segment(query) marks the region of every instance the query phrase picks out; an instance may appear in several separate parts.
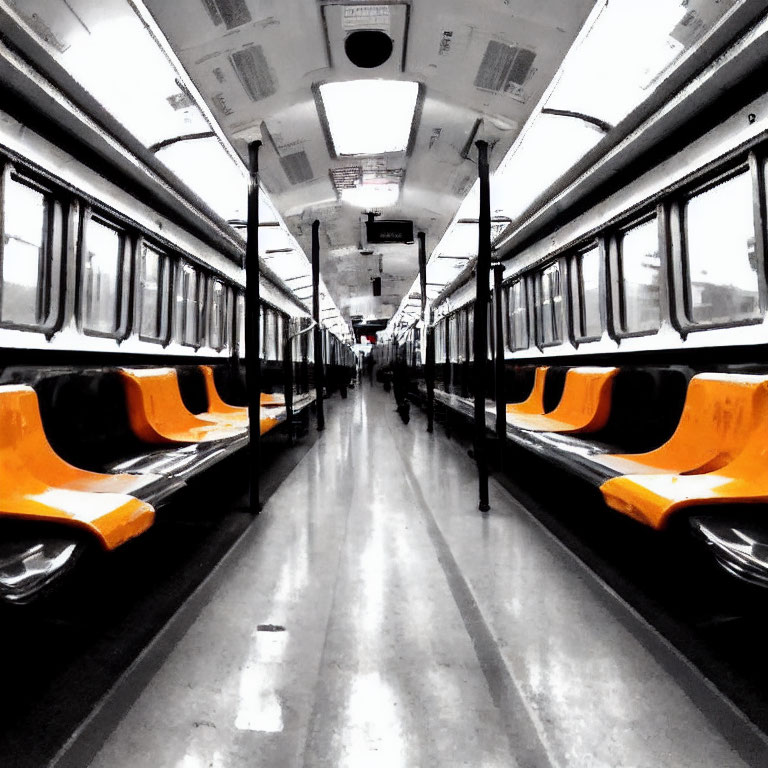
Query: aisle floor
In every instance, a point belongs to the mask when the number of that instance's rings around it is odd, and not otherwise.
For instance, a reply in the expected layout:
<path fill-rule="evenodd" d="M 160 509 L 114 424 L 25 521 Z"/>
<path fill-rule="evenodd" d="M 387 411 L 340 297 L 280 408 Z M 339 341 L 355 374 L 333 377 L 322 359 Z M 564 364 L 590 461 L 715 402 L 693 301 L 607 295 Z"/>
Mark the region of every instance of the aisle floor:
<path fill-rule="evenodd" d="M 406 426 L 398 419 L 391 396 L 366 384 L 332 407 L 324 434 L 267 504 L 259 521 L 229 561 L 215 591 L 96 755 L 92 768 L 238 768 L 242 766 L 392 768 L 399 766 L 505 768 L 512 766 L 732 768 L 747 765 L 657 659 L 610 609 L 576 562 L 496 482 L 491 482 L 491 513 L 478 513 L 474 465 L 441 431 L 428 435 L 420 413 Z"/>

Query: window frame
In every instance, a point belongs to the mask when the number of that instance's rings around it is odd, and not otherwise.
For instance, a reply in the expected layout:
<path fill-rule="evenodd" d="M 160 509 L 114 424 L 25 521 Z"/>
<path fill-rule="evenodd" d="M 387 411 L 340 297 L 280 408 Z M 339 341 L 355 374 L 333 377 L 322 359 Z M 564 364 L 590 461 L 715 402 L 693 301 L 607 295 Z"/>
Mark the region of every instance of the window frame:
<path fill-rule="evenodd" d="M 83 206 L 81 218 L 81 231 L 78 252 L 77 287 L 77 322 L 79 331 L 87 336 L 113 339 L 123 342 L 128 336 L 132 322 L 131 311 L 134 264 L 136 253 L 137 237 L 133 236 L 130 230 L 90 206 Z M 89 225 L 94 221 L 118 234 L 119 247 L 117 273 L 117 303 L 115 320 L 116 328 L 110 332 L 91 329 L 86 327 L 86 282 L 85 278 Z"/>
<path fill-rule="evenodd" d="M 604 241 L 602 237 L 597 237 L 576 247 L 568 258 L 570 263 L 569 278 L 570 305 L 571 311 L 571 325 L 573 329 L 573 339 L 575 344 L 589 343 L 601 340 L 606 328 L 605 295 L 606 275 Z M 600 323 L 600 335 L 592 335 L 581 333 L 586 325 L 583 271 L 582 261 L 584 256 L 597 249 L 598 267 L 598 315 Z"/>
<path fill-rule="evenodd" d="M 141 341 L 167 346 L 172 338 L 172 316 L 171 305 L 174 267 L 171 255 L 142 236 L 139 236 L 136 246 L 136 260 L 134 296 L 135 298 L 133 316 L 136 333 Z M 142 304 L 141 300 L 143 269 L 144 248 L 154 251 L 160 258 L 157 302 L 158 306 L 160 332 L 157 337 L 147 335 L 142 332 Z"/>
<path fill-rule="evenodd" d="M 227 347 L 228 298 L 228 287 L 224 281 L 215 276 L 209 276 L 207 293 L 208 297 L 208 319 L 207 342 L 210 347 L 219 353 Z M 217 344 L 213 344 L 214 328 L 214 324 L 216 320 L 216 315 L 214 312 L 214 295 L 217 285 L 222 286 L 218 317 L 219 323 Z"/>
<path fill-rule="evenodd" d="M 540 349 L 561 346 L 571 341 L 572 337 L 569 320 L 570 316 L 568 296 L 568 284 L 567 261 L 561 257 L 559 257 L 538 266 L 532 274 L 533 292 L 533 307 L 536 320 L 536 346 Z M 563 307 L 561 314 L 561 335 L 559 339 L 547 342 L 544 341 L 543 304 L 543 292 L 542 285 L 544 273 L 554 266 L 558 266 L 560 276 L 560 294 Z M 542 302 L 538 301 L 541 296 Z"/>
<path fill-rule="evenodd" d="M 2 268 L 5 245 L 5 203 L 9 180 L 38 192 L 43 196 L 46 206 L 44 254 L 38 269 L 38 274 L 36 318 L 35 323 L 23 323 L 11 320 L 0 320 L 0 328 L 44 333 L 48 339 L 62 326 L 66 286 L 65 277 L 66 264 L 65 247 L 65 218 L 63 196 L 59 190 L 34 178 L 9 161 L 3 162 L 0 157 L 0 309 L 2 305 Z"/>
<path fill-rule="evenodd" d="M 611 277 L 606 281 L 610 286 L 610 311 L 609 332 L 614 339 L 619 339 L 654 336 L 671 323 L 669 296 L 669 239 L 667 235 L 669 224 L 668 212 L 663 199 L 659 204 L 645 210 L 613 227 L 606 234 L 608 245 L 608 267 Z M 632 331 L 626 331 L 626 316 L 623 271 L 622 239 L 627 232 L 653 220 L 657 223 L 657 246 L 660 263 L 659 270 L 659 327 L 655 329 Z"/>
<path fill-rule="evenodd" d="M 503 306 L 505 319 L 504 325 L 506 333 L 505 345 L 507 350 L 513 353 L 530 349 L 531 345 L 531 329 L 527 282 L 527 274 L 521 274 L 505 285 L 503 290 L 504 300 Z M 525 336 L 527 343 L 523 346 L 518 347 L 514 345 L 514 335 L 512 325 L 512 316 L 510 302 L 514 287 L 520 284 L 520 289 L 522 301 L 521 306 L 525 320 Z"/>
<path fill-rule="evenodd" d="M 750 152 L 747 157 L 723 167 L 692 184 L 685 186 L 670 199 L 670 211 L 673 253 L 675 296 L 674 305 L 675 323 L 684 339 L 690 332 L 758 325 L 764 322 L 768 304 L 766 281 L 766 262 L 765 181 L 767 158 L 759 161 L 755 152 Z M 687 205 L 690 200 L 744 173 L 748 174 L 751 188 L 751 205 L 755 244 L 756 273 L 759 311 L 754 317 L 722 321 L 693 321 L 692 284 L 691 280 L 686 231 Z"/>

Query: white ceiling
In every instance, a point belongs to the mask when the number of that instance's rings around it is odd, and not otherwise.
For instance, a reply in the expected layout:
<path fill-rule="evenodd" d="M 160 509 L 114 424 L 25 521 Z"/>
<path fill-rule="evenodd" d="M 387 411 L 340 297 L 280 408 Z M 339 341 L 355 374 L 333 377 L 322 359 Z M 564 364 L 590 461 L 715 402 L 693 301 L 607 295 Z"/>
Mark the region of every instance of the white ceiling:
<path fill-rule="evenodd" d="M 373 167 L 403 181 L 398 204 L 382 211 L 383 218 L 413 218 L 416 231 L 426 231 L 428 255 L 434 249 L 476 178 L 475 154 L 461 155 L 478 120 L 483 120 L 476 136 L 492 143 L 492 168 L 504 157 L 550 82 L 593 5 L 593 0 L 419 0 L 408 3 L 348 3 L 294 0 L 144 0 L 148 8 L 235 149 L 245 158 L 246 141 L 260 136 L 264 142 L 261 158 L 262 182 L 299 244 L 309 254 L 311 221 L 321 221 L 321 271 L 329 291 L 344 314 L 391 317 L 418 271 L 416 245 L 377 246 L 374 255 L 360 255 L 362 209 L 341 201 L 330 174 L 336 168 Z M 405 79 L 420 82 L 423 91 L 409 151 L 373 157 L 335 158 L 319 114 L 315 94 L 320 83 L 365 78 Z M 393 57 L 376 69 L 357 69 L 345 56 L 343 42 L 358 23 L 384 28 L 394 40 Z M 506 81 L 500 69 L 503 58 L 515 53 L 510 48 L 530 50 L 534 59 L 522 78 L 501 93 L 475 85 L 482 62 L 490 51 L 499 55 L 484 84 Z M 289 181 L 285 167 L 304 151 L 310 170 Z M 234 64 L 243 57 L 256 65 L 257 81 L 243 82 Z M 367 22 L 345 19 L 345 9 L 365 7 Z M 372 298 L 370 278 L 382 274 L 382 298 Z"/>

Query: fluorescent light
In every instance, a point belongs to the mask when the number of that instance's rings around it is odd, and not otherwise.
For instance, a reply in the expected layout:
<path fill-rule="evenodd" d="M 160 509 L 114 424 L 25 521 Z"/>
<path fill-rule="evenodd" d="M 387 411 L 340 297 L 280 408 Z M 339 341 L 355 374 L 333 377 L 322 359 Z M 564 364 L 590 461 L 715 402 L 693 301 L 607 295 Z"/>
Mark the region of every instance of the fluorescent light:
<path fill-rule="evenodd" d="M 382 208 L 391 206 L 397 203 L 399 196 L 399 185 L 390 183 L 378 185 L 374 184 L 364 184 L 354 188 L 345 189 L 341 190 L 341 197 L 342 201 L 354 206 L 362 208 Z"/>
<path fill-rule="evenodd" d="M 409 81 L 367 80 L 326 83 L 320 86 L 320 93 L 334 146 L 337 155 L 365 155 L 404 151 L 407 147 L 411 131 L 419 87 L 418 83 Z"/>

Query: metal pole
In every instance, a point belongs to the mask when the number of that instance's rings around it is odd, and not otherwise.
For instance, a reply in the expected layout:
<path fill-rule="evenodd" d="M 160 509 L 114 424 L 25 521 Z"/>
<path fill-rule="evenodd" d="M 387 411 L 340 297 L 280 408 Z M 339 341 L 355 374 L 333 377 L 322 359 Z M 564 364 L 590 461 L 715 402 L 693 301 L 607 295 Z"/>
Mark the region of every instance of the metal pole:
<path fill-rule="evenodd" d="M 434 341 L 434 334 L 431 325 L 431 307 L 427 318 L 426 306 L 427 300 L 426 290 L 427 286 L 425 232 L 418 232 L 419 250 L 419 261 L 421 296 L 421 313 L 424 330 L 426 337 L 426 359 L 424 363 L 425 380 L 427 391 L 427 429 L 429 433 L 433 432 L 434 420 L 434 368 L 435 364 Z"/>
<path fill-rule="evenodd" d="M 422 321 L 425 321 L 426 295 L 426 261 L 425 232 L 419 232 L 417 236 L 418 240 L 418 252 L 419 266 L 421 297 L 421 313 Z"/>
<path fill-rule="evenodd" d="M 319 220 L 314 220 L 312 226 L 312 275 L 313 297 L 313 318 L 316 324 L 314 330 L 314 362 L 316 393 L 317 428 L 319 432 L 323 430 L 325 425 L 323 400 L 324 378 L 322 351 L 322 345 L 320 321 L 319 272 Z"/>
<path fill-rule="evenodd" d="M 257 140 L 248 144 L 249 168 L 248 208 L 246 256 L 246 379 L 249 425 L 249 504 L 252 515 L 258 514 L 261 509 L 259 490 L 260 458 L 260 343 L 260 305 L 259 224 L 259 173 L 258 158 L 261 141 Z"/>
<path fill-rule="evenodd" d="M 284 390 L 284 396 L 286 411 L 286 426 L 289 436 L 289 444 L 293 446 L 294 440 L 293 409 L 294 379 L 293 344 L 294 335 L 289 332 L 283 346 L 283 354 L 284 376 L 285 383 Z"/>
<path fill-rule="evenodd" d="M 433 432 L 434 426 L 434 394 L 435 372 L 435 356 L 434 329 L 432 325 L 432 311 L 430 308 L 428 321 L 426 327 L 426 352 L 425 373 L 427 392 L 427 430 L 429 433 Z"/>
<path fill-rule="evenodd" d="M 506 409 L 504 341 L 502 301 L 502 283 L 504 268 L 503 263 L 495 263 L 493 267 L 494 278 L 495 354 L 495 389 L 496 411 L 496 434 L 498 445 L 498 455 L 499 467 L 503 472 L 504 464 L 504 454 L 506 434 Z"/>
<path fill-rule="evenodd" d="M 486 398 L 487 341 L 487 322 L 488 312 L 491 245 L 490 240 L 491 235 L 488 148 L 487 142 L 478 140 L 475 144 L 478 151 L 478 170 L 480 186 L 480 205 L 478 229 L 478 253 L 476 267 L 476 297 L 474 315 L 474 360 L 473 365 L 474 383 L 475 457 L 478 469 L 479 495 L 479 511 L 489 511 L 488 469 L 486 447 L 486 414 L 485 410 Z"/>

